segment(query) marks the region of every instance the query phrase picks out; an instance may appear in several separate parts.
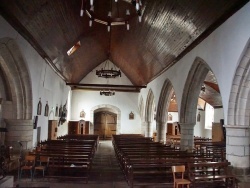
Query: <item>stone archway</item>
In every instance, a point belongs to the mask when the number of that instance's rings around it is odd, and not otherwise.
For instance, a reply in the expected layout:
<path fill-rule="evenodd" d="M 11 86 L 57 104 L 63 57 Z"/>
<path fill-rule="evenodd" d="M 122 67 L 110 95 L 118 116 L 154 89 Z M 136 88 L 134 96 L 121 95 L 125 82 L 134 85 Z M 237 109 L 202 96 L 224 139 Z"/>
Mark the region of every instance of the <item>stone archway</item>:
<path fill-rule="evenodd" d="M 250 77 L 250 41 L 247 47 L 239 64 L 236 70 L 233 81 L 229 101 L 228 110 L 227 125 L 223 125 L 226 127 L 226 141 L 227 139 L 226 148 L 227 158 L 236 169 L 239 168 L 242 174 L 249 174 L 250 164 L 250 154 L 249 150 L 250 138 L 250 115 L 249 111 L 250 107 L 250 87 L 249 83 Z"/>
<path fill-rule="evenodd" d="M 98 105 L 92 108 L 90 112 L 90 118 L 92 125 L 94 121 L 94 113 L 98 111 L 98 110 L 102 110 L 117 114 L 117 121 L 116 130 L 116 134 L 121 134 L 121 113 L 120 109 L 112 105 L 106 104 L 101 104 L 103 105 Z M 90 127 L 90 134 L 94 134 L 94 125 Z"/>
<path fill-rule="evenodd" d="M 3 77 L 5 84 L 5 91 L 7 95 L 5 99 L 2 100 L 2 109 L 10 113 L 4 113 L 3 117 L 6 123 L 6 126 L 8 130 L 5 141 L 7 145 L 13 146 L 14 150 L 18 148 L 18 141 L 22 141 L 25 145 L 24 149 L 32 148 L 33 132 L 32 109 L 32 95 L 31 80 L 29 74 L 29 72 L 24 59 L 20 50 L 17 44 L 14 39 L 8 38 L 2 38 L 0 41 L 0 68 L 3 73 Z"/>
<path fill-rule="evenodd" d="M 184 150 L 189 150 L 191 151 L 194 145 L 194 139 L 193 141 L 194 131 L 194 126 L 196 122 L 196 118 L 197 102 L 199 97 L 200 89 L 205 78 L 209 70 L 210 70 L 205 61 L 200 58 L 197 57 L 194 62 L 191 68 L 187 77 L 183 92 L 180 111 L 180 115 L 181 135 L 181 149 Z"/>
<path fill-rule="evenodd" d="M 154 95 L 151 89 L 150 89 L 148 93 L 146 104 L 145 111 L 145 122 L 146 126 L 145 135 L 147 137 L 152 137 L 153 135 L 153 129 L 152 125 L 153 113 Z"/>
<path fill-rule="evenodd" d="M 163 85 L 158 103 L 157 109 L 156 120 L 157 132 L 157 136 L 156 141 L 166 142 L 166 126 L 168 110 L 168 107 L 170 103 L 171 97 L 173 93 L 173 87 L 169 79 L 166 79 Z"/>

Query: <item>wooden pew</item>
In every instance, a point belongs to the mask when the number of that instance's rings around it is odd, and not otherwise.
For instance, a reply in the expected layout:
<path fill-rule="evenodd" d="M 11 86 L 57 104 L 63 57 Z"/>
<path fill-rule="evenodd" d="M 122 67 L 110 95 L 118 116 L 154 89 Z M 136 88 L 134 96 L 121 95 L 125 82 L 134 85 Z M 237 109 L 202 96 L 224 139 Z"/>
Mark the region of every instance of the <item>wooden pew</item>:
<path fill-rule="evenodd" d="M 211 154 L 210 158 L 206 152 L 187 153 L 186 151 L 182 151 L 169 147 L 167 147 L 160 143 L 156 143 L 151 140 L 147 138 L 143 138 L 139 136 L 134 136 L 114 135 L 112 140 L 116 155 L 117 159 L 127 181 L 129 186 L 132 187 L 135 185 L 154 185 L 160 184 L 165 185 L 173 183 L 171 167 L 174 165 L 184 165 L 188 166 L 188 163 L 207 162 L 216 161 Z"/>
<path fill-rule="evenodd" d="M 228 167 L 231 163 L 227 161 L 222 161 L 224 162 L 204 162 L 192 163 L 188 163 L 188 172 L 189 178 L 192 183 L 193 188 L 194 187 L 198 184 L 205 183 L 219 184 L 217 185 L 221 184 L 225 185 L 227 187 L 232 186 L 230 187 L 235 187 L 236 183 L 234 175 L 228 171 Z"/>
<path fill-rule="evenodd" d="M 39 149 L 30 153 L 30 154 L 35 155 L 38 159 L 41 156 L 49 156 L 48 169 L 48 173 L 45 177 L 49 178 L 54 177 L 61 178 L 76 178 L 85 179 L 88 184 L 89 172 L 91 168 L 94 155 L 97 145 L 98 137 L 94 136 L 92 137 L 88 136 L 87 138 L 80 136 L 82 137 L 75 137 L 71 139 L 59 140 L 50 140 L 44 141 L 39 144 Z M 78 141 L 77 138 L 81 138 Z"/>

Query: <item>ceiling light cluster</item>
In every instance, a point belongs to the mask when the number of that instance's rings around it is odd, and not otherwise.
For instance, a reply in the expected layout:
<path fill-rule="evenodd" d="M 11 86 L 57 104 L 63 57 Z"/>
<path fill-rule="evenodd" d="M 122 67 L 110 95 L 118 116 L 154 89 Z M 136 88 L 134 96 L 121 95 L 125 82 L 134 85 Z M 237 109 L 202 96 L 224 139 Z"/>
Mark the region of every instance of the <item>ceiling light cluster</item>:
<path fill-rule="evenodd" d="M 116 68 L 114 65 L 111 69 L 109 64 L 111 60 L 107 59 L 104 64 L 104 67 L 99 70 L 96 70 L 96 74 L 97 76 L 102 78 L 106 78 L 108 82 L 109 77 L 110 78 L 115 78 L 119 76 L 121 77 L 121 72 L 120 70 L 116 70 Z M 113 90 L 114 91 L 108 90 L 101 90 L 100 93 L 100 95 L 108 96 L 112 96 L 115 95 L 115 91 Z"/>
<path fill-rule="evenodd" d="M 107 29 L 109 33 L 111 29 L 111 26 L 122 25 L 126 25 L 127 30 L 131 29 L 130 28 L 129 22 L 130 16 L 131 14 L 129 9 L 126 9 L 125 15 L 126 16 L 122 17 L 119 15 L 119 11 L 118 0 L 115 0 L 115 6 L 117 10 L 113 11 L 116 13 L 116 15 L 112 15 L 113 12 L 112 8 L 112 0 L 110 0 L 111 5 L 110 10 L 107 11 L 107 16 L 105 19 L 96 17 L 94 11 L 94 0 L 90 0 L 88 5 L 87 0 L 82 0 L 82 1 L 80 13 L 81 18 L 86 12 L 86 14 L 89 18 L 89 24 L 90 28 L 93 24 L 93 21 L 107 26 Z M 141 22 L 142 18 L 142 8 L 141 10 L 142 5 L 141 0 L 131 0 L 131 4 L 134 5 L 136 12 L 137 13 L 139 22 Z"/>
<path fill-rule="evenodd" d="M 120 78 L 121 76 L 121 72 L 120 70 L 116 70 L 116 67 L 115 66 L 112 68 L 111 69 L 109 63 L 111 62 L 108 60 L 106 60 L 104 66 L 104 67 L 99 70 L 96 70 L 96 74 L 98 77 L 107 78 L 115 78 L 119 76 Z"/>

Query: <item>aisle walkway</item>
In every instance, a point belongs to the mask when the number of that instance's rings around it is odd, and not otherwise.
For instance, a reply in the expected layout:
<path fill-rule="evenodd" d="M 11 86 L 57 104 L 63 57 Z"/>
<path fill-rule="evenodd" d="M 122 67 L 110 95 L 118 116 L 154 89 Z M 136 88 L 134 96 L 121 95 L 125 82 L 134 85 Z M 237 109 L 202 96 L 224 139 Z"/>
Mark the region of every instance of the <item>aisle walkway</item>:
<path fill-rule="evenodd" d="M 111 141 L 100 141 L 97 152 L 96 152 L 93 163 L 88 184 L 85 183 L 85 181 L 77 180 L 68 180 L 48 179 L 50 180 L 39 178 L 35 178 L 33 182 L 27 177 L 15 182 L 15 186 L 17 185 L 20 187 L 38 187 L 61 188 L 83 188 L 81 187 L 88 188 L 127 188 L 129 187 L 126 182 L 116 160 L 113 147 Z"/>

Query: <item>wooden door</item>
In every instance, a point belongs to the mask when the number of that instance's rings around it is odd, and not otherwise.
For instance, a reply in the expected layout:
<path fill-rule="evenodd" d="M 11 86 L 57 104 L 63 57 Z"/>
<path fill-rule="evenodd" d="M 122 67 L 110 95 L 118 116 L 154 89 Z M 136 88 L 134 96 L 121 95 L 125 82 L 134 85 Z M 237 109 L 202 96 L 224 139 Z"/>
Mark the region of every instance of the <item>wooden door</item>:
<path fill-rule="evenodd" d="M 68 124 L 68 134 L 80 134 L 80 130 L 79 123 L 78 121 L 69 121 Z"/>
<path fill-rule="evenodd" d="M 100 139 L 105 139 L 105 124 L 106 120 L 105 117 L 105 113 L 101 112 L 97 112 L 99 113 L 95 113 L 94 116 L 94 134 L 99 135 Z"/>
<path fill-rule="evenodd" d="M 57 129 L 58 121 L 56 120 L 49 120 L 48 125 L 48 140 L 56 140 L 57 138 Z"/>
<path fill-rule="evenodd" d="M 101 111 L 103 112 L 98 112 L 94 114 L 94 134 L 95 134 L 99 135 L 100 139 L 110 139 L 112 138 L 112 134 L 116 134 L 116 129 L 117 115 L 113 113 L 109 112 L 107 112 Z"/>

